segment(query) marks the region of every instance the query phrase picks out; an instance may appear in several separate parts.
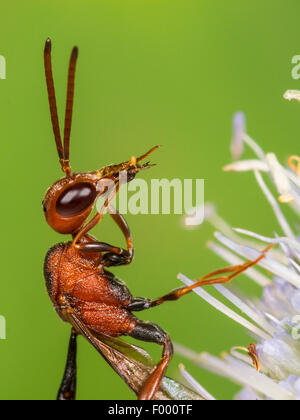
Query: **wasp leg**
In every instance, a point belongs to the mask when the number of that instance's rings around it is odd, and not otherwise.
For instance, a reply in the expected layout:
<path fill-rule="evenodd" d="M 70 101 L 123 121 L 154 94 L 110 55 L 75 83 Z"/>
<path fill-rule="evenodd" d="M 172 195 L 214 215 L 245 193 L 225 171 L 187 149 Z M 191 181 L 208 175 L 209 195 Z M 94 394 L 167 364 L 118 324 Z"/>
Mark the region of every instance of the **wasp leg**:
<path fill-rule="evenodd" d="M 133 298 L 133 299 L 127 307 L 127 310 L 134 312 L 137 312 L 149 309 L 153 306 L 152 304 L 153 300 L 147 298 L 143 298 L 139 297 L 140 298 Z"/>
<path fill-rule="evenodd" d="M 167 294 L 155 300 L 151 300 L 146 298 L 137 298 L 132 300 L 127 309 L 131 311 L 140 311 L 148 309 L 162 304 L 167 301 L 175 301 L 179 299 L 196 288 L 201 287 L 208 285 L 219 284 L 224 284 L 229 282 L 236 277 L 250 268 L 254 266 L 264 258 L 266 254 L 274 245 L 272 244 L 265 249 L 262 253 L 260 257 L 253 261 L 247 261 L 241 265 L 233 266 L 214 271 L 198 279 L 195 283 L 190 286 L 184 286 L 174 290 Z M 230 273 L 230 275 L 224 276 L 219 275 Z"/>
<path fill-rule="evenodd" d="M 127 265 L 131 263 L 133 259 L 134 255 L 134 249 L 130 229 L 124 217 L 110 204 L 108 208 L 110 215 L 121 230 L 125 238 L 127 246 L 127 251 L 122 250 L 124 255 L 117 254 L 119 253 L 110 252 L 104 256 L 104 266 L 114 266 Z"/>
<path fill-rule="evenodd" d="M 134 254 L 133 250 L 127 250 L 101 242 L 91 242 L 89 243 L 80 243 L 77 247 L 80 251 L 94 253 L 98 253 L 108 252 L 101 258 L 101 265 L 108 267 L 110 266 L 114 266 L 127 265 L 131 263 L 133 259 Z"/>
<path fill-rule="evenodd" d="M 125 238 L 127 245 L 127 251 L 133 253 L 134 247 L 133 249 L 133 244 L 130 229 L 124 217 L 114 208 L 110 204 L 109 208 L 110 212 L 110 215 L 121 230 Z"/>
<path fill-rule="evenodd" d="M 121 230 L 126 240 L 127 248 L 126 250 L 122 248 L 109 245 L 101 242 L 81 243 L 76 244 L 77 249 L 84 252 L 107 252 L 107 254 L 103 256 L 102 264 L 107 267 L 112 266 L 128 265 L 132 262 L 134 255 L 134 251 L 133 244 L 129 227 L 126 221 L 122 215 L 115 210 L 110 204 L 108 208 L 110 215 L 117 224 Z"/>
<path fill-rule="evenodd" d="M 158 390 L 167 368 L 172 358 L 173 354 L 173 346 L 170 338 L 166 332 L 156 324 L 139 321 L 134 329 L 129 335 L 133 338 L 146 342 L 150 342 L 158 344 L 163 346 L 162 358 L 148 378 L 143 386 L 138 398 L 140 400 L 149 400 L 153 399 L 154 395 Z"/>
<path fill-rule="evenodd" d="M 77 357 L 77 333 L 72 329 L 69 344 L 68 353 L 66 366 L 63 379 L 57 396 L 57 400 L 75 400 L 76 396 L 77 372 L 76 355 Z"/>

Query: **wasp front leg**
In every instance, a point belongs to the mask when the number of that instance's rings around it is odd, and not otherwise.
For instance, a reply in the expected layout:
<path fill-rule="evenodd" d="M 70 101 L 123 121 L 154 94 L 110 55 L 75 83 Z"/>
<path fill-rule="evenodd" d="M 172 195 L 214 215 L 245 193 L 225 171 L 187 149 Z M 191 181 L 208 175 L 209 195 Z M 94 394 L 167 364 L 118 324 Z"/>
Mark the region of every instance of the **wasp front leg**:
<path fill-rule="evenodd" d="M 106 243 L 94 241 L 86 243 L 80 243 L 73 242 L 74 246 L 81 251 L 93 253 L 97 252 L 102 253 L 106 253 L 103 257 L 101 264 L 106 267 L 125 265 L 131 264 L 134 256 L 134 249 L 131 235 L 129 227 L 124 217 L 114 209 L 110 204 L 108 208 L 110 215 L 121 230 L 125 238 L 127 246 L 126 250 L 122 248 L 110 245 Z M 94 219 L 95 220 L 91 225 L 93 227 L 97 224 L 96 220 L 99 219 L 100 221 L 100 216 L 96 215 Z M 88 232 L 85 228 L 85 234 Z M 74 239 L 78 240 L 78 236 Z"/>
<path fill-rule="evenodd" d="M 107 244 L 108 243 L 93 241 L 95 242 L 83 243 L 78 245 L 77 249 L 83 252 L 96 253 L 105 253 L 102 258 L 100 263 L 102 266 L 109 267 L 114 266 L 127 265 L 131 263 L 133 258 L 133 252 L 114 246 Z"/>
<path fill-rule="evenodd" d="M 124 217 L 111 205 L 109 205 L 109 213 L 110 215 L 121 230 L 124 236 L 126 241 L 127 247 L 126 251 L 122 249 L 122 254 L 110 252 L 104 256 L 104 263 L 106 266 L 110 266 L 127 265 L 131 263 L 133 259 L 134 255 L 134 249 L 130 229 Z"/>

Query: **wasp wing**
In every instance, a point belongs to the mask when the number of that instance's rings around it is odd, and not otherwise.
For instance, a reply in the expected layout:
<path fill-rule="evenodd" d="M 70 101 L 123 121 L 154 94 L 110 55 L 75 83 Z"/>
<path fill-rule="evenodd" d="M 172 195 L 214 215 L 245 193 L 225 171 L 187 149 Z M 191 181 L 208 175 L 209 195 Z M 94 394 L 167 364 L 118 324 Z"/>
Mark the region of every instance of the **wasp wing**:
<path fill-rule="evenodd" d="M 147 352 L 140 348 L 127 343 L 121 340 L 103 335 L 99 335 L 95 336 L 87 327 L 75 313 L 71 312 L 65 315 L 76 331 L 85 337 L 112 368 L 124 381 L 135 394 L 139 395 L 143 385 L 151 373 L 155 365 L 154 361 L 150 357 Z M 183 385 L 169 378 L 164 377 L 161 386 L 155 396 L 155 400 L 196 400 L 203 399 L 198 395 Z"/>

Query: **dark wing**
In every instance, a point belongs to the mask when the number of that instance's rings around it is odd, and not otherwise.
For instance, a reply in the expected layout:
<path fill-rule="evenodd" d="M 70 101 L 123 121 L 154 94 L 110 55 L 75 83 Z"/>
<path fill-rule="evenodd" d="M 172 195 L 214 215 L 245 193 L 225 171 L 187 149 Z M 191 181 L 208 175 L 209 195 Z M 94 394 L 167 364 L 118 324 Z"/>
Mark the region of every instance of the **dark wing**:
<path fill-rule="evenodd" d="M 150 374 L 155 364 L 148 354 L 140 348 L 129 344 L 123 341 L 118 339 L 100 335 L 94 336 L 76 314 L 72 313 L 64 313 L 65 316 L 76 330 L 87 339 L 113 369 L 124 381 L 135 394 L 139 395 L 143 385 Z M 164 378 L 161 387 L 155 396 L 155 400 L 195 400 L 202 399 L 200 396 L 181 384 L 168 378 Z"/>

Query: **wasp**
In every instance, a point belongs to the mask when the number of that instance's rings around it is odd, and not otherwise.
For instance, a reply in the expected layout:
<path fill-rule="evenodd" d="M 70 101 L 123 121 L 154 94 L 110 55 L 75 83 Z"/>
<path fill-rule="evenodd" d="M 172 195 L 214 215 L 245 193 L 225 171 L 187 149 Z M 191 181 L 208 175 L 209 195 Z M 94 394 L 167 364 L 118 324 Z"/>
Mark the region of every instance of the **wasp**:
<path fill-rule="evenodd" d="M 54 245 L 47 253 L 44 264 L 44 274 L 47 290 L 55 309 L 62 320 L 71 324 L 71 335 L 65 372 L 58 394 L 58 400 L 74 399 L 76 392 L 76 339 L 79 334 L 86 338 L 111 366 L 134 391 L 140 400 L 149 400 L 158 398 L 162 381 L 173 354 L 173 346 L 169 335 L 159 326 L 151 322 L 141 321 L 134 313 L 158 306 L 167 301 L 175 301 L 192 291 L 195 287 L 227 282 L 256 263 L 264 257 L 264 253 L 255 261 L 248 261 L 244 264 L 215 271 L 199 279 L 191 286 L 178 288 L 157 299 L 134 297 L 125 284 L 110 272 L 109 268 L 130 264 L 134 256 L 134 247 L 129 227 L 123 216 L 112 205 L 112 195 L 108 195 L 107 181 L 111 181 L 116 187 L 115 196 L 120 186 L 120 173 L 126 172 L 126 181 L 130 182 L 140 172 L 151 167 L 150 163 L 141 163 L 159 147 L 154 147 L 138 158 L 134 156 L 127 161 L 117 165 L 111 165 L 92 172 L 73 172 L 70 163 L 70 141 L 74 96 L 74 87 L 78 48 L 73 48 L 69 63 L 64 133 L 62 142 L 60 131 L 51 61 L 51 40 L 47 38 L 44 50 L 45 73 L 53 132 L 60 164 L 64 177 L 55 182 L 46 192 L 43 202 L 43 210 L 47 223 L 57 232 L 64 235 L 71 235 L 72 240 Z M 89 233 L 103 218 L 107 212 L 119 228 L 126 241 L 126 249 L 99 241 Z M 153 366 L 146 366 L 142 351 L 117 339 L 122 336 L 127 336 L 141 341 L 155 343 L 163 347 L 161 360 Z M 105 202 L 102 208 L 91 216 L 97 200 L 104 196 Z M 137 361 L 143 356 L 143 365 Z M 133 372 L 140 377 L 132 378 Z M 129 350 L 131 357 L 124 355 Z"/>

